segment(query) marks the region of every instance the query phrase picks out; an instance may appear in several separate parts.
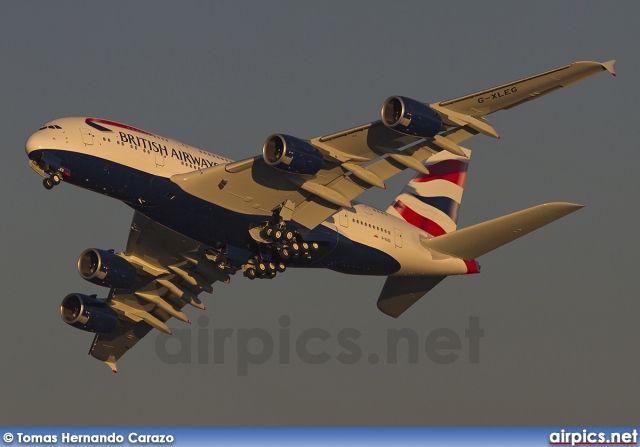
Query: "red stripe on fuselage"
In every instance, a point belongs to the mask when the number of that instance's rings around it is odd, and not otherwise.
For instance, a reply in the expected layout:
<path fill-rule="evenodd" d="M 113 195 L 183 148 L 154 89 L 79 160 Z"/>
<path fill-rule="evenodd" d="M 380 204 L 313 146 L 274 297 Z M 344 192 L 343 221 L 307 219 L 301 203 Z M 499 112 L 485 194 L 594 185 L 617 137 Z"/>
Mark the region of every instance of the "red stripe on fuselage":
<path fill-rule="evenodd" d="M 116 127 L 128 130 L 137 132 L 151 136 L 156 136 L 149 132 L 130 126 L 120 123 L 108 120 L 93 118 L 87 118 L 86 121 L 94 122 L 98 124 L 102 124 Z"/>

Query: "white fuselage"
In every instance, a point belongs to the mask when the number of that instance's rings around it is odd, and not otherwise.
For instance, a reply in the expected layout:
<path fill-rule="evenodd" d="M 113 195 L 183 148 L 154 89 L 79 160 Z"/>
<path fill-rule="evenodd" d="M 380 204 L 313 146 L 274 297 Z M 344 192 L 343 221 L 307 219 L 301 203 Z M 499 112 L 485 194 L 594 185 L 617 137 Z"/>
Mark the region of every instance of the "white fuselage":
<path fill-rule="evenodd" d="M 86 155 L 111 162 L 151 176 L 168 179 L 177 174 L 190 172 L 232 162 L 232 160 L 179 142 L 111 121 L 80 117 L 70 117 L 52 120 L 28 138 L 25 151 L 30 155 L 35 151 L 49 151 L 60 154 Z M 321 225 L 352 242 L 387 254 L 397 261 L 400 267 L 392 275 L 446 275 L 470 273 L 468 262 L 428 250 L 420 242 L 421 238 L 430 238 L 429 234 L 397 217 L 364 204 L 356 204 L 352 209 L 342 208 Z M 72 172 L 76 185 L 83 186 L 83 172 Z M 45 175 L 30 156 L 32 167 L 41 174 Z M 88 189 L 96 190 L 95 186 L 86 185 Z M 360 261 L 367 262 L 367 258 Z"/>

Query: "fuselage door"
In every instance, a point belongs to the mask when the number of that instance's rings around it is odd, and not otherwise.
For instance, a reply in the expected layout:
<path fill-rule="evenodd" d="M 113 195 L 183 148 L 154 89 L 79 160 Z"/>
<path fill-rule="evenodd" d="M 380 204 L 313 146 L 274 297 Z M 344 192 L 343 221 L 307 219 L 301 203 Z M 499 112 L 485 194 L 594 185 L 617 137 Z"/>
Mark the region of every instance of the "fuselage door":
<path fill-rule="evenodd" d="M 83 142 L 85 145 L 93 145 L 93 134 L 92 134 L 90 129 L 86 128 L 82 128 L 80 129 L 81 133 Z"/>
<path fill-rule="evenodd" d="M 164 166 L 165 160 L 164 156 L 163 156 L 162 152 L 156 152 L 155 154 L 155 158 L 156 166 L 160 167 Z"/>
<path fill-rule="evenodd" d="M 344 210 L 340 212 L 339 217 L 339 222 L 342 227 L 348 227 L 349 221 L 348 211 Z"/>
<path fill-rule="evenodd" d="M 394 238 L 396 247 L 402 247 L 403 243 L 402 233 L 400 229 L 394 228 Z"/>

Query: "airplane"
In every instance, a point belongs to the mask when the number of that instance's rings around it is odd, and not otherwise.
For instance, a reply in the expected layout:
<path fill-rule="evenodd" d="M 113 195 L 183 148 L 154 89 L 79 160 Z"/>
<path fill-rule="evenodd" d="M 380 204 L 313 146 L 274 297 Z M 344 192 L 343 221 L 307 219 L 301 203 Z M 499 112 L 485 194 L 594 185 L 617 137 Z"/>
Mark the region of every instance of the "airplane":
<path fill-rule="evenodd" d="M 29 137 L 25 145 L 31 168 L 41 175 L 48 190 L 64 182 L 120 200 L 135 210 L 124 252 L 92 248 L 82 252 L 76 265 L 81 278 L 110 290 L 106 299 L 74 292 L 62 299 L 60 314 L 66 324 L 95 334 L 89 353 L 117 372 L 116 362 L 153 328 L 171 335 L 167 322 L 171 317 L 190 323 L 183 309 L 187 304 L 205 310 L 200 292 L 213 293 L 212 283 L 227 282 L 237 272 L 250 279 L 270 279 L 289 268 L 324 268 L 348 274 L 387 276 L 376 306 L 390 317 L 398 317 L 447 276 L 479 273 L 478 257 L 583 207 L 573 203 L 547 203 L 458 230 L 457 221 L 471 151 L 459 144 L 477 134 L 500 138 L 485 116 L 530 101 L 606 70 L 615 76 L 614 62 L 577 62 L 506 84 L 442 102 L 424 103 L 407 97 L 391 96 L 382 104 L 380 120 L 316 138 L 304 139 L 277 133 L 266 138 L 261 155 L 236 161 L 115 121 L 89 117 L 65 117 L 48 122 Z M 416 174 L 385 211 L 353 200 L 371 187 L 386 188 L 385 181 L 408 168 Z"/>

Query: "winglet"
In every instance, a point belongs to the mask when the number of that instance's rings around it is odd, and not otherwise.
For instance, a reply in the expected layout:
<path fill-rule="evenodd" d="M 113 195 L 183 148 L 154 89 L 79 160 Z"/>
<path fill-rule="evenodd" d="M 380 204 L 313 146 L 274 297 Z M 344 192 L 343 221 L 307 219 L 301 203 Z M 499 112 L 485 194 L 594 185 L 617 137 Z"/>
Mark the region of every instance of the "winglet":
<path fill-rule="evenodd" d="M 114 372 L 112 373 L 117 373 L 116 360 L 114 355 L 112 353 L 107 360 L 105 362 L 111 369 Z"/>
<path fill-rule="evenodd" d="M 602 63 L 603 68 L 610 72 L 613 76 L 616 76 L 616 74 L 613 66 L 616 61 L 617 60 L 612 60 Z"/>

